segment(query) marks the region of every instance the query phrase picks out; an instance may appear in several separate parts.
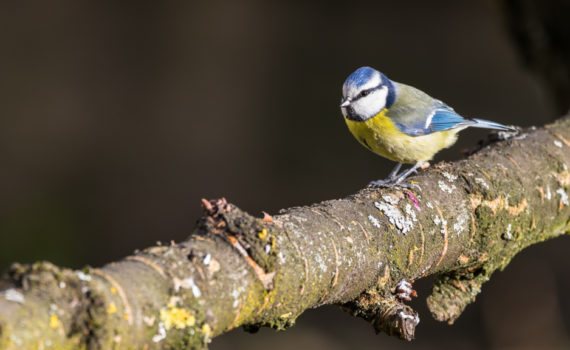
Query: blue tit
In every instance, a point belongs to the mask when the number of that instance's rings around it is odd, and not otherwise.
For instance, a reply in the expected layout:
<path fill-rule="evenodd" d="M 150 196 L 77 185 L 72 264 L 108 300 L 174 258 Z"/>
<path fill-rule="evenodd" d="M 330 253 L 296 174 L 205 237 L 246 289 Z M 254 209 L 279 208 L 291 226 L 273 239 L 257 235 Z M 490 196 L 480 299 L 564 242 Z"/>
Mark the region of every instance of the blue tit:
<path fill-rule="evenodd" d="M 389 187 L 400 184 L 408 176 L 429 161 L 439 151 L 456 143 L 458 132 L 468 127 L 472 127 L 512 131 L 516 130 L 498 123 L 485 120 L 462 117 L 444 103 L 413 87 L 390 80 L 385 75 L 370 67 L 360 67 L 344 81 L 342 92 L 341 110 L 348 128 L 355 138 L 365 147 L 375 153 L 398 163 L 386 179 L 371 182 L 371 186 Z M 415 164 L 409 169 L 398 174 L 403 163 Z"/>

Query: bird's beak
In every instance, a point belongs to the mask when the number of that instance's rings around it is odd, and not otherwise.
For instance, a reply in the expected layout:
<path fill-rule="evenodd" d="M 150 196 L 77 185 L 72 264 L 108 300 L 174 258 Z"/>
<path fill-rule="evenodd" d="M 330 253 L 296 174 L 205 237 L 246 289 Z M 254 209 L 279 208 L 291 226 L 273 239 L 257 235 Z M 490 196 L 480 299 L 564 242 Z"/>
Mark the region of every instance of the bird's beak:
<path fill-rule="evenodd" d="M 340 105 L 340 107 L 345 107 L 349 106 L 351 101 L 350 98 L 346 98 L 348 99 L 343 100 Z"/>

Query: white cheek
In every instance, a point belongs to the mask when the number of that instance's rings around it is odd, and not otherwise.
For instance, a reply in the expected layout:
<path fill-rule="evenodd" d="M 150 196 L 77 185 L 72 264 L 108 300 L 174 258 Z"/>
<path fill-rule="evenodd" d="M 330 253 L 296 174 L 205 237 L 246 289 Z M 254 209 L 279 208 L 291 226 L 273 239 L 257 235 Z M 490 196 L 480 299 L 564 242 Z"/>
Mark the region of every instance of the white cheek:
<path fill-rule="evenodd" d="M 387 87 L 383 87 L 367 96 L 359 99 L 352 104 L 356 114 L 363 116 L 367 119 L 372 117 L 379 113 L 386 105 L 387 91 Z"/>

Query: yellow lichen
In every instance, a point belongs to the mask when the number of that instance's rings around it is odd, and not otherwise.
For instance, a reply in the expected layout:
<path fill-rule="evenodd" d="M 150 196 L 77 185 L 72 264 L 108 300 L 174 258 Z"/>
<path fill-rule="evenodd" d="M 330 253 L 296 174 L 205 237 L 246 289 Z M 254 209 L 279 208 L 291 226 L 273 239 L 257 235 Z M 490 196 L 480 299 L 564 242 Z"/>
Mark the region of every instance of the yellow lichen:
<path fill-rule="evenodd" d="M 263 240 L 264 239 L 267 237 L 267 231 L 266 229 L 262 229 L 262 231 L 258 233 L 258 237 Z"/>
<path fill-rule="evenodd" d="M 55 314 L 53 314 L 50 316 L 49 325 L 52 329 L 57 329 L 59 325 L 60 322 L 58 316 Z"/>
<path fill-rule="evenodd" d="M 110 314 L 115 314 L 113 313 L 117 312 L 117 308 L 115 304 L 114 303 L 110 303 L 107 309 L 107 312 Z"/>
<path fill-rule="evenodd" d="M 188 327 L 194 326 L 196 322 L 195 316 L 191 315 L 186 309 L 175 307 L 171 307 L 167 309 L 162 309 L 160 312 L 160 319 L 164 324 L 165 328 L 168 330 L 172 328 L 181 329 Z"/>
<path fill-rule="evenodd" d="M 208 336 L 211 336 L 213 333 L 209 324 L 205 323 L 202 327 L 202 333 Z"/>
<path fill-rule="evenodd" d="M 203 334 L 203 340 L 205 343 L 209 343 L 213 334 L 213 332 L 209 324 L 205 323 L 202 327 L 201 330 Z"/>

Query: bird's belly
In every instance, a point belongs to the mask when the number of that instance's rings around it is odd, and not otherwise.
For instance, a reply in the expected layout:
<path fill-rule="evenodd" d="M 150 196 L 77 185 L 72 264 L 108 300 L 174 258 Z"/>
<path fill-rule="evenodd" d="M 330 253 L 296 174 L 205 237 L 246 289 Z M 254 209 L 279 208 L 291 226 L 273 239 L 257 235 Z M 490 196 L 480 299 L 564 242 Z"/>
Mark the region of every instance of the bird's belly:
<path fill-rule="evenodd" d="M 458 130 L 447 130 L 420 136 L 410 136 L 398 130 L 389 118 L 385 116 L 385 110 L 374 117 L 362 122 L 345 119 L 349 129 L 355 138 L 364 146 L 373 152 L 384 157 L 397 162 L 408 163 L 415 163 L 419 161 L 429 161 L 439 151 L 444 148 L 450 147 L 456 140 L 456 134 Z"/>

